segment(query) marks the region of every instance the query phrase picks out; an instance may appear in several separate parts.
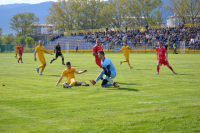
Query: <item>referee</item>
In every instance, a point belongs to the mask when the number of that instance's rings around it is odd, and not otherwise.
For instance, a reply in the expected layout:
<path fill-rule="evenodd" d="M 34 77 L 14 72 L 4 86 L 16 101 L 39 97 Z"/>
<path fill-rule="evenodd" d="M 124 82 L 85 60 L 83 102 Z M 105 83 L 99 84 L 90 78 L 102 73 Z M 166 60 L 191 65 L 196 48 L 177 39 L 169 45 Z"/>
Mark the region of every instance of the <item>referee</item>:
<path fill-rule="evenodd" d="M 64 60 L 64 58 L 61 52 L 60 42 L 57 42 L 57 46 L 55 48 L 56 53 L 56 57 L 52 60 L 51 60 L 50 64 L 55 60 L 59 57 L 58 56 L 62 57 L 62 64 L 65 65 Z"/>

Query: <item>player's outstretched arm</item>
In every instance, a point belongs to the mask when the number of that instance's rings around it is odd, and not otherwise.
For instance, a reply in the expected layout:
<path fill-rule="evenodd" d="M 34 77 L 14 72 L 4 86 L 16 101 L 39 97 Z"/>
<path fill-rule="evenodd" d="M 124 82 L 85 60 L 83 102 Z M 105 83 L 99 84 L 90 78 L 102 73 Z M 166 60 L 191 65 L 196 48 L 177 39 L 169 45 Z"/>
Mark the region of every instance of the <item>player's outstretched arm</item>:
<path fill-rule="evenodd" d="M 116 53 L 122 51 L 120 50 L 116 51 L 114 52 Z"/>
<path fill-rule="evenodd" d="M 57 86 L 62 80 L 63 76 L 62 75 L 55 86 Z"/>
<path fill-rule="evenodd" d="M 93 56 L 97 56 L 99 55 L 93 52 Z"/>
<path fill-rule="evenodd" d="M 47 54 L 53 55 L 53 54 L 46 51 L 43 51 Z"/>
<path fill-rule="evenodd" d="M 87 72 L 87 70 L 83 70 L 85 71 L 75 71 L 76 74 L 81 74 Z"/>
<path fill-rule="evenodd" d="M 34 61 L 36 61 L 37 60 L 36 55 L 36 50 L 34 53 Z"/>

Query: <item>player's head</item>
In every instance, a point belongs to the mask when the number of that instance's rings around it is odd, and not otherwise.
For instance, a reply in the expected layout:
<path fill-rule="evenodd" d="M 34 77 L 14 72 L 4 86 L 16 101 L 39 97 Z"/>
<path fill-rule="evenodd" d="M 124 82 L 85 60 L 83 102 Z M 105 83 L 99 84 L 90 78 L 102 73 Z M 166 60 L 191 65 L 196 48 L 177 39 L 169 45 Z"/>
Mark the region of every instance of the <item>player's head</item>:
<path fill-rule="evenodd" d="M 103 59 L 104 57 L 104 52 L 102 51 L 98 51 L 98 57 L 99 59 Z"/>
<path fill-rule="evenodd" d="M 67 69 L 71 69 L 71 63 L 69 62 L 66 63 Z"/>
<path fill-rule="evenodd" d="M 15 45 L 18 46 L 18 44 Z"/>
<path fill-rule="evenodd" d="M 42 45 L 42 41 L 40 39 L 39 44 L 41 47 Z"/>
<path fill-rule="evenodd" d="M 163 42 L 160 41 L 159 44 L 160 49 L 163 45 Z"/>
<path fill-rule="evenodd" d="M 58 40 L 57 45 L 60 45 L 60 42 Z"/>
<path fill-rule="evenodd" d="M 20 46 L 23 46 L 21 44 L 20 42 Z"/>
<path fill-rule="evenodd" d="M 99 38 L 97 39 L 96 40 L 96 45 L 100 46 L 100 42 L 101 43 Z"/>
<path fill-rule="evenodd" d="M 127 45 L 124 41 L 123 45 L 126 46 Z"/>

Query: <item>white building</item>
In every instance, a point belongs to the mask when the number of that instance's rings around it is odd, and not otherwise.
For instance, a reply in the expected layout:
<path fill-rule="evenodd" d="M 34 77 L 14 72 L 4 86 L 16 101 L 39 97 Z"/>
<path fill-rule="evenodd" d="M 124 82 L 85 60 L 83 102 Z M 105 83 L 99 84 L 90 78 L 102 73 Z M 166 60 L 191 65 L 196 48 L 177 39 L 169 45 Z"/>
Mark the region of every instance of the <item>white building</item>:
<path fill-rule="evenodd" d="M 59 31 L 58 30 L 54 31 L 52 30 L 48 30 L 48 28 L 56 27 L 54 26 L 56 25 L 48 24 L 35 24 L 33 25 L 38 26 L 36 30 L 38 35 L 42 35 L 55 34 L 59 34 Z"/>
<path fill-rule="evenodd" d="M 176 14 L 175 14 L 172 16 L 167 17 L 167 26 L 168 26 L 182 25 L 183 24 Z M 198 23 L 200 23 L 200 16 L 198 16 L 195 22 Z M 190 20 L 190 23 L 191 21 L 189 17 L 188 15 L 186 22 L 187 21 L 189 21 Z"/>

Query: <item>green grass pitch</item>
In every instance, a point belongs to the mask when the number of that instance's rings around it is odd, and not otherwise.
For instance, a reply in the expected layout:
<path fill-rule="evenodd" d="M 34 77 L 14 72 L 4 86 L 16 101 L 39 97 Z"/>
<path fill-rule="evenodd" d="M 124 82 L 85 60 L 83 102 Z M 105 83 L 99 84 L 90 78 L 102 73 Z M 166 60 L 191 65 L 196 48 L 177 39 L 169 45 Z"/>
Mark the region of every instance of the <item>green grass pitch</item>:
<path fill-rule="evenodd" d="M 94 87 L 91 83 L 89 87 L 74 87 L 67 89 L 62 89 L 62 83 L 67 81 L 66 76 L 59 86 L 54 86 L 57 82 L 62 72 L 66 67 L 61 65 L 61 57 L 52 64 L 49 63 L 54 56 L 45 54 L 47 64 L 42 77 L 36 71 L 36 67 L 41 65 L 39 61 L 35 62 L 33 53 L 27 53 L 23 54 L 23 64 L 17 62 L 14 57 L 14 53 L 0 53 L 0 132 L 33 132 L 49 133 L 84 132 L 92 133 L 95 132 L 107 132 L 111 133 L 122 132 L 178 132 L 200 132 L 200 54 L 179 54 L 177 55 L 169 54 L 169 63 L 178 74 L 174 74 L 166 67 L 162 66 L 159 75 L 155 75 L 157 62 L 155 54 L 130 54 L 130 64 L 134 67 L 131 71 L 126 63 L 120 64 L 120 60 L 124 60 L 123 53 L 107 53 L 106 57 L 110 58 L 115 66 L 117 71 L 117 77 L 113 80 L 120 85 L 120 88 L 102 88 L 100 80 Z M 85 69 L 89 72 L 75 76 L 77 81 L 85 81 L 89 84 L 89 80 L 97 77 L 101 70 L 94 62 L 94 58 L 91 53 L 64 53 L 65 61 L 70 61 L 73 67 L 80 71 Z"/>

